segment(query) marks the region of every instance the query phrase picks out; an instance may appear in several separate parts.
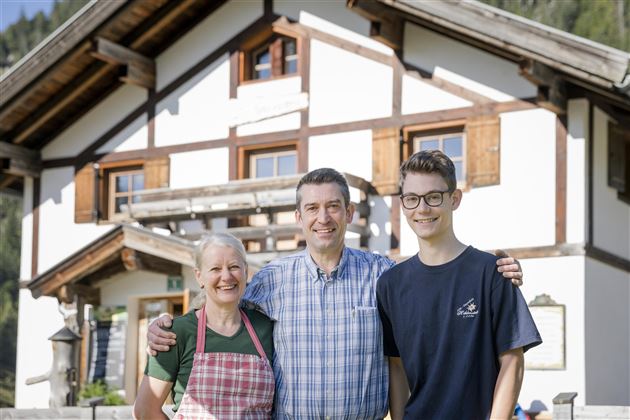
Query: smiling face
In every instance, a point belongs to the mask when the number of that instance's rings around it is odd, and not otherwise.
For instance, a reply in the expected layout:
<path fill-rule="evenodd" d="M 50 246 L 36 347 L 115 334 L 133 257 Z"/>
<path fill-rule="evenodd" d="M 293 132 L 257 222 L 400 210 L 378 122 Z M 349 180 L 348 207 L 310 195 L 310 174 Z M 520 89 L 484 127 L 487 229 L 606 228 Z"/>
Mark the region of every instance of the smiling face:
<path fill-rule="evenodd" d="M 436 207 L 432 207 L 428 206 L 423 198 L 415 209 L 408 210 L 403 207 L 403 212 L 409 225 L 417 236 L 420 241 L 434 242 L 454 235 L 452 223 L 452 217 L 453 211 L 459 207 L 462 195 L 460 190 L 456 190 L 451 193 L 447 192 L 443 194 L 443 201 L 441 205 Z M 432 192 L 439 192 L 448 191 L 448 185 L 442 176 L 438 173 L 421 173 L 413 172 L 407 174 L 402 185 L 402 194 L 413 193 L 420 195 L 425 195 Z"/>
<path fill-rule="evenodd" d="M 312 254 L 331 255 L 337 254 L 340 258 L 343 249 L 346 227 L 352 220 L 354 209 L 353 203 L 346 206 L 340 187 L 335 183 L 325 183 L 321 184 L 305 184 L 300 187 L 300 207 L 296 212 L 296 220 L 301 226 L 309 250 Z"/>
<path fill-rule="evenodd" d="M 200 268 L 195 269 L 195 276 L 198 283 L 205 291 L 207 298 L 206 303 L 218 307 L 236 307 L 245 290 L 247 274 L 246 273 L 246 264 L 242 259 L 238 252 L 232 247 L 219 245 L 208 245 L 202 253 Z"/>

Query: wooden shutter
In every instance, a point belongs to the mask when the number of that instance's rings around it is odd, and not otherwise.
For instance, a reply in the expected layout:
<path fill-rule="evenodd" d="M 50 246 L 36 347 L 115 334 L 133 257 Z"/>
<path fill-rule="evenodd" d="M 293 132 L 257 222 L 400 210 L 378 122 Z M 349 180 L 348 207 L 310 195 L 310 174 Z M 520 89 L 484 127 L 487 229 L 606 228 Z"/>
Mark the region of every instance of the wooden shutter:
<path fill-rule="evenodd" d="M 399 190 L 398 182 L 399 178 L 400 156 L 400 130 L 396 128 L 373 129 L 372 158 L 373 160 L 372 183 L 380 195 L 389 195 L 398 194 Z"/>
<path fill-rule="evenodd" d="M 167 188 L 169 184 L 169 156 L 164 157 L 160 157 L 146 160 L 144 164 L 144 171 L 145 189 Z"/>
<path fill-rule="evenodd" d="M 500 123 L 498 115 L 490 116 L 479 116 L 468 118 L 466 122 L 466 161 L 467 185 L 471 187 L 479 187 L 499 184 L 500 180 Z"/>
<path fill-rule="evenodd" d="M 88 163 L 83 167 L 78 170 L 75 174 L 75 223 L 84 223 L 93 222 L 96 220 L 95 201 L 95 170 L 92 163 Z"/>
<path fill-rule="evenodd" d="M 627 192 L 628 185 L 626 183 L 627 179 L 628 163 L 630 156 L 626 156 L 627 147 L 626 146 L 626 141 L 630 142 L 630 130 L 624 130 L 622 126 L 609 122 L 608 127 L 608 185 L 614 188 L 621 193 Z"/>

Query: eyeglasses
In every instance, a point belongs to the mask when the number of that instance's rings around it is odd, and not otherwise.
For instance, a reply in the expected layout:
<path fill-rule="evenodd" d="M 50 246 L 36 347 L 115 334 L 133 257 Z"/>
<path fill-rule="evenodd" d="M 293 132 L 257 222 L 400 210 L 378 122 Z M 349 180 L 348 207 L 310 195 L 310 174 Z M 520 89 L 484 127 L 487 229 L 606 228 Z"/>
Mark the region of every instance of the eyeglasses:
<path fill-rule="evenodd" d="M 407 193 L 400 196 L 403 207 L 408 210 L 412 210 L 418 207 L 423 197 L 426 204 L 431 207 L 437 207 L 442 205 L 443 201 L 443 194 L 451 192 L 449 191 L 438 191 L 436 192 L 431 192 L 427 194 L 423 195 L 419 195 L 414 193 Z"/>

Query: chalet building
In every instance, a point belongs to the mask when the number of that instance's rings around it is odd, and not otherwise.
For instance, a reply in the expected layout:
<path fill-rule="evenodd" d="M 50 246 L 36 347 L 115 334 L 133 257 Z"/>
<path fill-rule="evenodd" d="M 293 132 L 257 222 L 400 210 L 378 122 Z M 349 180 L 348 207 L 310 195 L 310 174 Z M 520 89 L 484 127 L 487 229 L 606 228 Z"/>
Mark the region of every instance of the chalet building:
<path fill-rule="evenodd" d="M 51 385 L 33 379 L 51 370 L 54 349 L 48 339 L 64 326 L 80 336 L 70 374 L 79 384 L 99 378 L 120 389 L 131 403 L 144 366 L 147 323 L 161 312 L 184 313 L 198 289 L 192 274 L 194 241 L 207 230 L 228 230 L 244 240 L 254 268 L 305 245 L 294 222 L 295 186 L 301 174 L 318 167 L 333 167 L 347 175 L 359 211 L 347 234 L 347 244 L 402 259 L 415 254 L 418 242 L 402 218 L 397 186 L 399 164 L 416 150 L 440 148 L 455 161 L 464 198 L 453 223 L 461 240 L 484 250 L 501 248 L 520 259 L 525 273 L 524 293 L 546 342 L 526 355 L 527 368 L 519 403 L 526 408 L 551 409 L 555 394 L 575 390 L 578 405 L 630 405 L 630 55 L 473 1 L 423 2 L 389 0 L 365 1 L 201 0 L 93 1 L 0 78 L 0 187 L 22 191 L 24 206 L 22 236 L 16 393 L 16 408 L 48 407 Z"/>

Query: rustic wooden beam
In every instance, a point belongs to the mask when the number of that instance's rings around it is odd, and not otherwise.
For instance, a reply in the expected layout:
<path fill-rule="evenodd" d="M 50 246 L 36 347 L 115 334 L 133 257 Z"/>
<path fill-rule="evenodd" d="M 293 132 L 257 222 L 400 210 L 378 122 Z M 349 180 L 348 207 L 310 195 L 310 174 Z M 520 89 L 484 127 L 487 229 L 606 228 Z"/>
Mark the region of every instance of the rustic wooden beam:
<path fill-rule="evenodd" d="M 124 248 L 121 252 L 121 258 L 123 265 L 127 271 L 136 271 L 142 268 L 142 263 L 140 259 L 136 254 L 136 250 L 128 248 Z"/>
<path fill-rule="evenodd" d="M 32 134 L 39 129 L 64 108 L 91 88 L 93 84 L 98 81 L 113 69 L 113 65 L 106 65 L 97 69 L 88 72 L 75 82 L 66 87 L 56 95 L 55 99 L 51 100 L 48 104 L 13 131 L 17 133 L 12 139 L 13 143 L 19 144 L 23 142 Z"/>
<path fill-rule="evenodd" d="M 93 43 L 93 47 L 92 56 L 109 64 L 123 66 L 123 74 L 120 79 L 123 82 L 137 85 L 149 89 L 155 89 L 155 61 L 131 49 L 101 37 L 96 37 Z"/>
<path fill-rule="evenodd" d="M 39 177 L 42 169 L 41 158 L 41 151 L 33 150 L 4 141 L 0 141 L 0 161 L 5 161 L 0 167 L 0 171 L 7 174 L 19 176 L 24 176 Z"/>
<path fill-rule="evenodd" d="M 537 61 L 525 60 L 520 65 L 519 74 L 538 87 L 538 91 L 536 99 L 536 103 L 540 106 L 560 115 L 566 115 L 567 105 L 566 82 L 557 72 L 550 67 Z"/>

